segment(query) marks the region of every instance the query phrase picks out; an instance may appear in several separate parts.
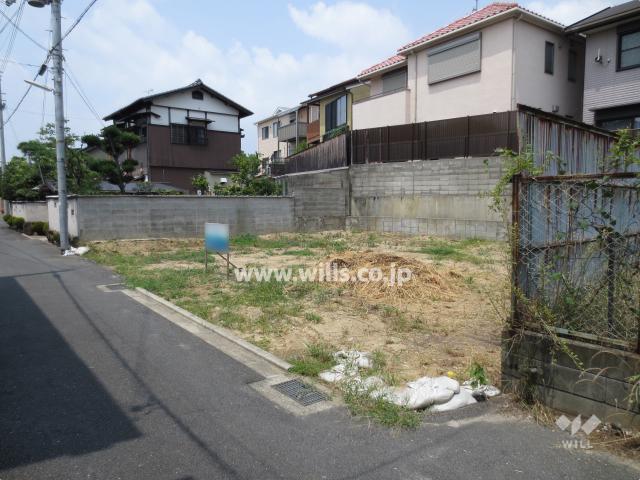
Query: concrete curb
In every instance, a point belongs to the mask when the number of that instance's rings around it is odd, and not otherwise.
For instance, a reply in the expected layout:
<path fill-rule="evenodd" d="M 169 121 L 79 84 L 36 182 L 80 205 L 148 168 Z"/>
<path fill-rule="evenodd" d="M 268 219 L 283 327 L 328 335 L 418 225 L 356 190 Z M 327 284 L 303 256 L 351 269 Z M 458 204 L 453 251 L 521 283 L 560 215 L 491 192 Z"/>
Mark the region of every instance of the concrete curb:
<path fill-rule="evenodd" d="M 136 291 L 145 296 L 159 303 L 205 328 L 221 336 L 239 346 L 262 358 L 266 361 L 277 367 L 287 371 L 292 367 L 292 365 L 276 356 L 240 338 L 226 328 L 214 325 L 199 317 L 148 291 L 140 287 L 136 287 Z"/>

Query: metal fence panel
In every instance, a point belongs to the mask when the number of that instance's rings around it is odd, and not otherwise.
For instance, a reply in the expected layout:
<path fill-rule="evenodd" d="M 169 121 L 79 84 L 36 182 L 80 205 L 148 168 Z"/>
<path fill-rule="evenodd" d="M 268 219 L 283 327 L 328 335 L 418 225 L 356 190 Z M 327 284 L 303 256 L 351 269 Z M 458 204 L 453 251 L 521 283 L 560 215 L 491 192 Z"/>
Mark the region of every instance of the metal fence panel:
<path fill-rule="evenodd" d="M 516 177 L 514 185 L 515 247 L 514 252 L 515 276 L 515 320 L 531 328 L 541 328 L 543 323 L 548 322 L 560 333 L 579 337 L 584 340 L 637 350 L 639 346 L 640 309 L 640 180 L 635 174 L 622 174 L 526 178 Z"/>

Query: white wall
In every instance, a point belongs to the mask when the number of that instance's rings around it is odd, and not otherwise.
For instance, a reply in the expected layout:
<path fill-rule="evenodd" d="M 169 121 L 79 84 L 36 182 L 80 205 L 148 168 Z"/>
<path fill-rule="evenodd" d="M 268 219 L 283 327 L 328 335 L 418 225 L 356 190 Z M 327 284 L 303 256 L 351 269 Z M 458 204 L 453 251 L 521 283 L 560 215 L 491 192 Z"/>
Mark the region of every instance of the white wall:
<path fill-rule="evenodd" d="M 410 91 L 410 122 L 420 122 L 503 111 L 511 109 L 512 35 L 512 20 L 507 20 L 482 29 L 481 60 L 481 71 L 430 85 L 427 76 L 427 49 L 408 55 L 408 87 Z"/>
<path fill-rule="evenodd" d="M 154 104 L 178 108 L 224 113 L 238 116 L 238 110 L 226 104 L 221 100 L 212 96 L 203 90 L 204 100 L 196 100 L 192 98 L 192 90 L 184 91 L 158 97 L 154 99 Z M 196 87 L 194 90 L 198 90 Z"/>
<path fill-rule="evenodd" d="M 10 209 L 11 215 L 24 218 L 25 222 L 35 222 L 39 221 L 44 222 L 48 222 L 48 209 L 46 201 L 36 201 L 32 202 L 11 202 Z"/>
<path fill-rule="evenodd" d="M 578 62 L 578 76 L 575 82 L 568 81 L 568 76 L 570 41 L 566 36 L 543 29 L 523 21 L 515 21 L 515 28 L 516 73 L 515 92 L 516 102 L 549 112 L 553 112 L 553 106 L 557 105 L 561 109 L 556 114 L 564 116 L 568 115 L 577 120 L 581 120 L 582 107 L 583 69 L 584 49 L 582 43 L 574 41 L 573 48 L 577 52 Z M 545 73 L 545 45 L 547 41 L 555 44 L 555 52 L 554 71 L 553 75 Z"/>
<path fill-rule="evenodd" d="M 68 231 L 70 237 L 78 237 L 78 203 L 77 198 L 68 198 Z M 59 231 L 59 214 L 58 207 L 59 205 L 57 197 L 48 197 L 47 200 L 49 229 L 53 231 Z"/>
<path fill-rule="evenodd" d="M 405 89 L 394 93 L 379 95 L 353 104 L 353 129 L 362 129 L 405 124 L 410 123 L 408 102 L 410 98 L 409 91 Z"/>
<path fill-rule="evenodd" d="M 634 69 L 616 72 L 617 50 L 617 35 L 615 29 L 611 29 L 587 36 L 586 49 L 583 122 L 594 124 L 594 111 L 600 109 L 621 106 L 629 104 L 640 103 L 640 69 Z M 603 59 L 601 64 L 593 61 L 598 53 L 599 48 Z"/>
<path fill-rule="evenodd" d="M 151 119 L 151 124 L 167 126 L 171 123 L 182 124 L 188 124 L 186 117 L 188 112 L 190 117 L 205 118 L 205 111 L 207 119 L 214 121 L 207 125 L 209 130 L 237 133 L 239 129 L 238 117 L 239 111 L 203 91 L 204 99 L 200 101 L 193 99 L 190 91 L 180 92 L 155 98 L 151 107 L 151 112 L 155 114 Z M 145 112 L 144 108 L 140 112 Z"/>
<path fill-rule="evenodd" d="M 286 144 L 281 142 L 279 146 L 278 138 L 273 136 L 273 123 L 277 121 L 277 119 L 273 119 L 260 123 L 256 126 L 257 130 L 257 136 L 258 140 L 257 145 L 257 150 L 262 158 L 269 157 L 278 149 L 282 158 L 286 157 Z M 265 140 L 262 139 L 262 127 L 269 126 L 269 138 Z"/>

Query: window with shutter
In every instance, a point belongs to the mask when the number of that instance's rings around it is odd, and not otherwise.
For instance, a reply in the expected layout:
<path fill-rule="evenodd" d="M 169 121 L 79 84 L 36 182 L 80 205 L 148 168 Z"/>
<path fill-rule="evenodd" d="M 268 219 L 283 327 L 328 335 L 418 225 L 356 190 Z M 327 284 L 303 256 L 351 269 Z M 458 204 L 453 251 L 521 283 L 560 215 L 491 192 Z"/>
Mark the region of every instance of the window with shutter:
<path fill-rule="evenodd" d="M 472 73 L 481 71 L 481 35 L 479 32 L 474 34 L 468 35 L 442 45 L 433 48 L 427 51 L 428 65 L 428 83 L 433 84 Z"/>
<path fill-rule="evenodd" d="M 391 72 L 387 74 L 383 75 L 382 79 L 383 85 L 383 93 L 386 93 L 407 88 L 407 70 L 408 69 L 404 68 L 399 70 Z"/>

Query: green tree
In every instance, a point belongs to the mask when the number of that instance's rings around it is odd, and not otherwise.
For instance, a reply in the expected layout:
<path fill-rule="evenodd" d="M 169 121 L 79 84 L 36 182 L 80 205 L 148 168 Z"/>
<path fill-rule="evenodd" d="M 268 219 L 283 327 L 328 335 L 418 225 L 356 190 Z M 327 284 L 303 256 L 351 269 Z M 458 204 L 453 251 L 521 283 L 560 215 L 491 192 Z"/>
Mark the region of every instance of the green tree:
<path fill-rule="evenodd" d="M 40 130 L 39 138 L 19 143 L 18 148 L 23 155 L 13 158 L 7 165 L 7 169 L 0 185 L 2 195 L 9 200 L 25 200 L 42 198 L 44 193 L 35 188 L 49 182 L 57 182 L 55 128 L 53 124 L 48 124 Z M 67 127 L 66 132 L 66 149 L 65 154 L 68 190 L 71 193 L 78 193 L 82 194 L 91 193 L 96 190 L 99 180 L 99 176 L 89 168 L 89 156 L 80 148 L 78 135 L 73 135 Z"/>
<path fill-rule="evenodd" d="M 133 172 L 138 164 L 138 162 L 131 158 L 131 150 L 140 143 L 140 137 L 134 133 L 121 129 L 114 125 L 103 128 L 99 135 L 86 135 L 81 138 L 82 142 L 90 147 L 97 147 L 103 151 L 108 155 L 109 159 L 104 160 L 94 159 L 91 164 L 91 168 L 99 173 L 106 180 L 119 187 L 121 193 L 125 193 L 126 184 L 133 180 Z"/>
<path fill-rule="evenodd" d="M 198 174 L 193 176 L 191 180 L 192 185 L 196 191 L 199 190 L 204 194 L 208 193 L 209 187 L 209 183 L 204 174 Z"/>
<path fill-rule="evenodd" d="M 226 185 L 216 185 L 214 188 L 214 194 L 224 196 L 239 196 L 243 195 L 256 196 L 267 196 L 280 195 L 282 190 L 280 185 L 270 178 L 266 177 L 258 177 L 259 169 L 261 162 L 259 155 L 257 153 L 248 155 L 243 152 L 233 157 L 232 162 L 238 171 L 231 175 L 231 183 Z"/>

